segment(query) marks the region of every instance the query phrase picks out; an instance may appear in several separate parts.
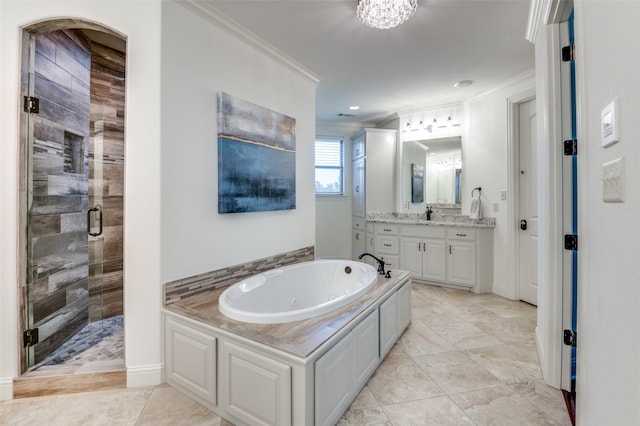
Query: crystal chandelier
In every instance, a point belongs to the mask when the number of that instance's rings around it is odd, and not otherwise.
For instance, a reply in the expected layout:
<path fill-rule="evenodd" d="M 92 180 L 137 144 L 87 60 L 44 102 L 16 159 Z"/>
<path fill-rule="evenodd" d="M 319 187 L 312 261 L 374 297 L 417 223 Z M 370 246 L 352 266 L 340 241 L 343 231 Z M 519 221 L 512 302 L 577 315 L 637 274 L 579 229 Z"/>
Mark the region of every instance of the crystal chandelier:
<path fill-rule="evenodd" d="M 387 29 L 392 28 L 401 24 L 408 20 L 414 14 L 418 5 L 418 0 L 359 0 L 357 8 L 357 16 L 364 24 L 370 27 L 380 29 Z"/>

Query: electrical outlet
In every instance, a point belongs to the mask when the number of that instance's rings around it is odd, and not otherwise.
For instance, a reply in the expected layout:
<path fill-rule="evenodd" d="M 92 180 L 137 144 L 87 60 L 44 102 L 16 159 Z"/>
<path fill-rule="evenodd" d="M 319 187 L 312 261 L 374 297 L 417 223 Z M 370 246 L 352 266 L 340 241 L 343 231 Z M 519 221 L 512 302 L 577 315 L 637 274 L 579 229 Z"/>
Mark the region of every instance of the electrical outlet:
<path fill-rule="evenodd" d="M 499 203 L 493 203 L 493 210 L 495 213 L 499 212 Z"/>

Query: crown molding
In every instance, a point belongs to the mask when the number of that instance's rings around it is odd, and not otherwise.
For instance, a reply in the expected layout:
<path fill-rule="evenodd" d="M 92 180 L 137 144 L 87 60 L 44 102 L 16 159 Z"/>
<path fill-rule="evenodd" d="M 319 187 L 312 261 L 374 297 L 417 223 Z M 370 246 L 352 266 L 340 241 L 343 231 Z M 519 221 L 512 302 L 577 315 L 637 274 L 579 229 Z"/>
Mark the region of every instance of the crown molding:
<path fill-rule="evenodd" d="M 231 35 L 245 42 L 263 53 L 267 56 L 302 76 L 317 84 L 320 80 L 319 76 L 296 61 L 274 47 L 258 36 L 223 14 L 216 9 L 204 0 L 175 0 L 176 3 L 182 6 Z"/>

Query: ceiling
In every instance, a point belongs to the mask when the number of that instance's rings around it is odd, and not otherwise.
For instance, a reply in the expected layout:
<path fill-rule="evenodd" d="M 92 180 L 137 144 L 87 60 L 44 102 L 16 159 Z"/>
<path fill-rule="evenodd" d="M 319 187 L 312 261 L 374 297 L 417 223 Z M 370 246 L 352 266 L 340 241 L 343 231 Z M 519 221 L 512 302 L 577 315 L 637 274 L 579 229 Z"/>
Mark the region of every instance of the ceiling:
<path fill-rule="evenodd" d="M 378 122 L 399 111 L 459 102 L 490 90 L 531 71 L 534 66 L 534 46 L 525 39 L 530 0 L 419 0 L 419 7 L 411 19 L 398 27 L 387 30 L 378 30 L 364 26 L 355 15 L 357 0 L 237 0 L 231 1 L 205 0 L 206 4 L 242 26 L 320 77 L 317 92 L 316 114 L 319 121 Z M 452 85 L 459 80 L 474 80 L 474 85 L 457 89 Z M 359 111 L 349 111 L 350 105 L 360 105 Z"/>

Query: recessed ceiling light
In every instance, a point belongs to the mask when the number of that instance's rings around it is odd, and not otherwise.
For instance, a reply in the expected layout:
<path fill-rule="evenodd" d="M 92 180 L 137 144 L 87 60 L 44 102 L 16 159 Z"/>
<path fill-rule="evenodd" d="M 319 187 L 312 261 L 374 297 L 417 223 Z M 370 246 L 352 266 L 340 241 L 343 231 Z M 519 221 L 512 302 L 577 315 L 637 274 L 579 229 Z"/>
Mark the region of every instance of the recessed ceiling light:
<path fill-rule="evenodd" d="M 359 110 L 360 108 L 361 107 L 357 105 L 353 105 L 348 108 L 351 110 Z"/>
<path fill-rule="evenodd" d="M 472 85 L 473 84 L 473 80 L 461 80 L 455 83 L 454 82 L 454 87 L 459 88 L 467 87 Z"/>

